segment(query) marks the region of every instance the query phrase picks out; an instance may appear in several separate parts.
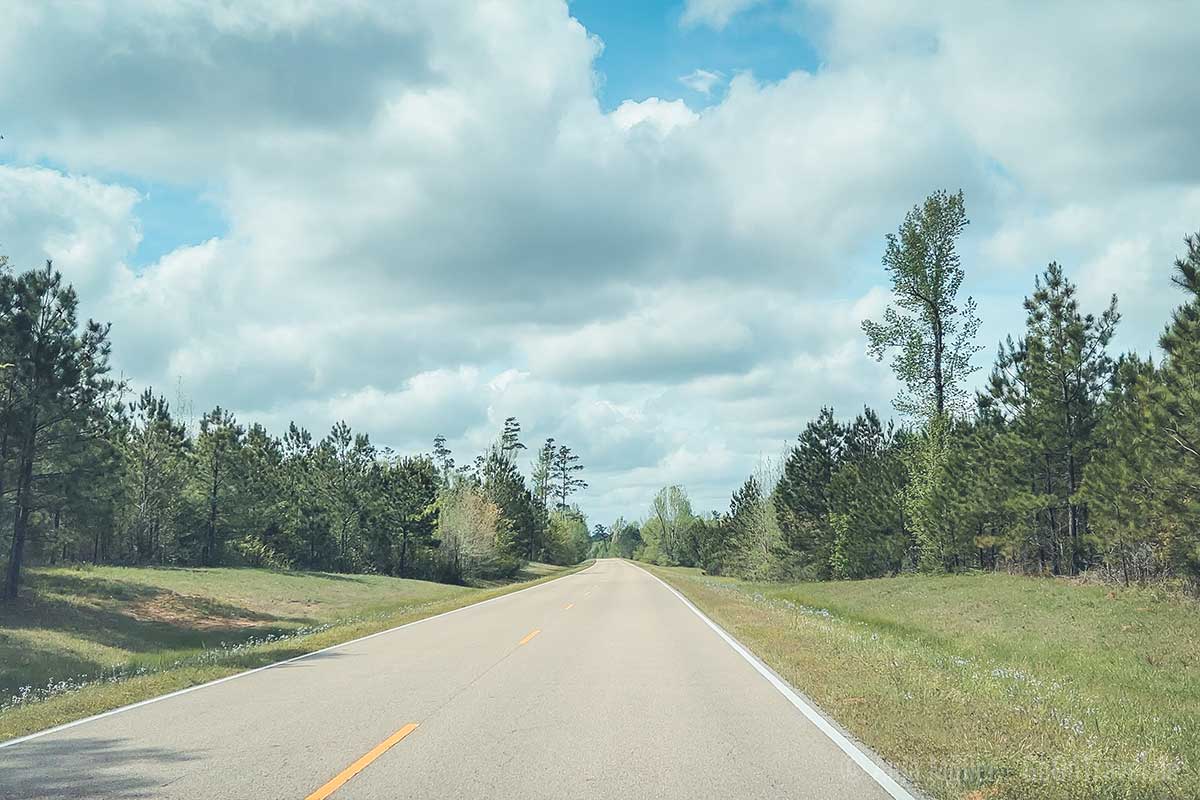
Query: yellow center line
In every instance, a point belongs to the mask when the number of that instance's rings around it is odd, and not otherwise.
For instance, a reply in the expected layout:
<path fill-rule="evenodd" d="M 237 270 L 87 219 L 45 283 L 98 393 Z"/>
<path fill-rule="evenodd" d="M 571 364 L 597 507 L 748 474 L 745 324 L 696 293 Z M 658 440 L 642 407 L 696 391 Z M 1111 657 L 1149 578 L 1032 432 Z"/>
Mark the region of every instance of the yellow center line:
<path fill-rule="evenodd" d="M 574 607 L 575 603 L 568 603 L 564 608 L 563 610 L 569 610 Z"/>
<path fill-rule="evenodd" d="M 307 796 L 306 800 L 324 800 L 393 746 L 417 729 L 419 723 L 409 723 L 394 733 L 317 790 Z"/>
<path fill-rule="evenodd" d="M 522 639 L 520 641 L 518 644 L 520 646 L 526 644 L 539 634 L 542 631 L 539 629 L 534 629 Z"/>

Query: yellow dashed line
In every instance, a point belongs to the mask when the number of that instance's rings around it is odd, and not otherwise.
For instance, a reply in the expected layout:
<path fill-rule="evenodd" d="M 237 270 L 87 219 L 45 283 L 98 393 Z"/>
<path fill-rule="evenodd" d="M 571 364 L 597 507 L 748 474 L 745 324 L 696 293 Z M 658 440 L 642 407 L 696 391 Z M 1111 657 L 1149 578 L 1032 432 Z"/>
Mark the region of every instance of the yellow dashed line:
<path fill-rule="evenodd" d="M 394 733 L 344 770 L 331 780 L 311 794 L 307 796 L 306 800 L 324 800 L 393 746 L 417 729 L 419 723 L 409 723 Z"/>
<path fill-rule="evenodd" d="M 519 646 L 526 644 L 539 634 L 542 631 L 539 629 L 535 629 L 518 642 Z"/>

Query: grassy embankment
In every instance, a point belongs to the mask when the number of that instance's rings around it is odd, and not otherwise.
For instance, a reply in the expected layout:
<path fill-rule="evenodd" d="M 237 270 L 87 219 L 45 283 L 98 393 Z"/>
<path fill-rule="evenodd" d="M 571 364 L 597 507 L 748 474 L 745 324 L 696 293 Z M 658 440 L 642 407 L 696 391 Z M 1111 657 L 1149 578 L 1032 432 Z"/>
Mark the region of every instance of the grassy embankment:
<path fill-rule="evenodd" d="M 30 569 L 21 600 L 14 606 L 0 605 L 0 741 L 154 696 L 288 658 L 519 589 L 572 570 L 533 563 L 510 584 L 467 587 L 377 576 L 214 568 L 210 569 L 104 567 Z"/>
<path fill-rule="evenodd" d="M 759 584 L 702 576 L 697 570 L 651 567 L 853 733 L 936 798 L 1001 799 L 1146 800 L 1200 797 L 1200 606 L 1193 600 L 1150 589 L 1120 589 L 1006 575 L 920 576 L 848 582 L 784 584 Z"/>

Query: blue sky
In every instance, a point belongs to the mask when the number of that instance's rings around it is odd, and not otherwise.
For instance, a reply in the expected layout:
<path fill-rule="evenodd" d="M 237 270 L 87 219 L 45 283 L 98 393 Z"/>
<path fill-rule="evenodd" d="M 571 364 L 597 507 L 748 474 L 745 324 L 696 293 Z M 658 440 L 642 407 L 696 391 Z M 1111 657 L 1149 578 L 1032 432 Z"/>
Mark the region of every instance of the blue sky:
<path fill-rule="evenodd" d="M 205 195 L 204 190 L 194 187 L 133 179 L 124 182 L 142 195 L 136 211 L 141 221 L 142 239 L 133 258 L 134 267 L 144 268 L 180 246 L 197 244 L 228 233 L 228 223 L 215 203 Z"/>
<path fill-rule="evenodd" d="M 597 96 L 608 111 L 626 99 L 641 100 L 654 96 L 666 99 L 682 98 L 696 109 L 720 100 L 721 88 L 710 97 L 684 87 L 679 78 L 699 69 L 723 74 L 727 78 L 740 71 L 750 71 L 761 80 L 777 81 L 796 69 L 814 71 L 819 64 L 812 44 L 793 27 L 781 25 L 782 18 L 795 19 L 785 4 L 769 3 L 734 17 L 720 31 L 703 24 L 684 24 L 684 3 L 679 0 L 570 0 L 571 13 L 606 44 L 595 68 L 604 77 Z"/>

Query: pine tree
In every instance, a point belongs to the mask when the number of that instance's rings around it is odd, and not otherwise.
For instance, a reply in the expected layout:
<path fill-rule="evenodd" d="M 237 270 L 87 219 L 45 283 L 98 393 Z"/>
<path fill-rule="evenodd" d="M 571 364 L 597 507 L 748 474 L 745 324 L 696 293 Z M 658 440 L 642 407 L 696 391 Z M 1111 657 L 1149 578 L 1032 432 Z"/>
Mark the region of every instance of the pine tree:
<path fill-rule="evenodd" d="M 538 452 L 537 460 L 534 464 L 532 473 L 533 491 L 543 505 L 548 506 L 554 478 L 554 464 L 557 451 L 555 444 L 555 438 L 547 438 Z"/>
<path fill-rule="evenodd" d="M 367 435 L 353 433 L 349 426 L 343 421 L 334 425 L 327 437 L 318 445 L 316 453 L 316 485 L 331 521 L 337 544 L 337 561 L 339 569 L 347 572 L 360 567 L 362 536 L 367 508 L 367 484 L 370 469 L 377 454 Z"/>
<path fill-rule="evenodd" d="M 439 433 L 434 440 L 433 460 L 438 470 L 440 480 L 443 487 L 448 487 L 455 468 L 455 463 L 452 457 L 452 452 L 447 445 L 447 438 Z"/>
<path fill-rule="evenodd" d="M 139 562 L 164 561 L 169 547 L 173 552 L 178 543 L 178 528 L 181 506 L 188 475 L 190 444 L 185 426 L 173 417 L 167 399 L 147 388 L 130 409 L 130 423 L 123 441 L 127 495 L 131 504 L 131 513 L 127 524 L 131 534 L 134 558 Z M 101 553 L 98 539 L 94 551 L 97 561 Z"/>
<path fill-rule="evenodd" d="M 494 446 L 484 459 L 482 487 L 485 496 L 499 507 L 503 528 L 502 535 L 504 540 L 497 545 L 499 550 L 508 554 L 511 558 L 531 560 L 536 557 L 549 524 L 546 509 L 527 488 L 523 477 L 513 461 L 500 446 Z"/>
<path fill-rule="evenodd" d="M 108 327 L 91 321 L 81 327 L 76 319 L 77 297 L 72 287 L 63 285 L 61 276 L 48 261 L 44 270 L 32 271 L 16 277 L 0 272 L 0 319 L 3 323 L 4 401 L 0 435 L 0 466 L 11 461 L 15 474 L 12 539 L 4 593 L 7 600 L 17 599 L 32 513 L 38 502 L 38 485 L 49 479 L 79 479 L 78 471 L 86 464 L 77 457 L 81 449 L 106 437 L 114 382 L 107 378 L 109 352 Z M 0 485 L 0 494 L 9 487 Z"/>
<path fill-rule="evenodd" d="M 564 510 L 569 509 L 568 502 L 569 497 L 578 491 L 587 488 L 588 484 L 578 475 L 584 468 L 579 456 L 573 453 L 569 447 L 562 445 L 555 451 L 551 469 L 551 479 L 555 484 L 555 489 L 558 499 L 557 509 Z"/>
<path fill-rule="evenodd" d="M 515 455 L 516 451 L 526 449 L 526 446 L 520 442 L 521 425 L 515 417 L 509 417 L 504 420 L 501 436 L 500 446 L 505 455 L 512 459 Z"/>
<path fill-rule="evenodd" d="M 834 537 L 830 524 L 830 484 L 841 457 L 845 431 L 835 418 L 832 408 L 824 407 L 815 420 L 809 422 L 799 437 L 798 443 L 789 453 L 784 462 L 783 473 L 775 490 L 774 508 L 783 540 L 801 567 L 809 569 L 817 576 L 827 577 Z"/>
<path fill-rule="evenodd" d="M 1176 520 L 1167 507 L 1172 491 L 1172 458 L 1157 433 L 1156 408 L 1162 394 L 1162 380 L 1153 364 L 1134 355 L 1125 355 L 1119 361 L 1104 404 L 1105 412 L 1095 437 L 1102 443 L 1086 467 L 1079 498 L 1087 504 L 1089 528 L 1110 569 L 1114 569 L 1126 584 L 1149 579 L 1164 567 L 1167 559 L 1165 543 L 1170 540 Z"/>
<path fill-rule="evenodd" d="M 829 573 L 835 578 L 860 578 L 880 575 L 901 570 L 910 548 L 902 500 L 906 475 L 901 458 L 895 430 L 891 424 L 884 426 L 873 409 L 867 408 L 848 425 L 844 426 L 838 462 L 831 476 L 828 488 L 829 510 L 828 528 L 833 536 L 829 546 Z"/>
<path fill-rule="evenodd" d="M 1159 339 L 1165 355 L 1161 371 L 1162 386 L 1159 401 L 1154 404 L 1154 422 L 1169 458 L 1172 490 L 1164 499 L 1173 519 L 1168 545 L 1173 566 L 1200 583 L 1200 233 L 1185 238 L 1187 253 L 1175 262 L 1176 272 L 1172 282 L 1189 294 L 1187 301 L 1173 312 L 1171 321 Z"/>
<path fill-rule="evenodd" d="M 988 404 L 1004 412 L 1011 422 L 1013 458 L 1024 462 L 1027 503 L 1038 521 L 1038 558 L 1055 572 L 1075 573 L 1087 563 L 1083 533 L 1086 511 L 1077 503 L 1084 470 L 1095 446 L 1094 432 L 1099 420 L 1101 397 L 1114 365 L 1106 350 L 1119 318 L 1115 296 L 1101 316 L 1083 315 L 1078 308 L 1074 286 L 1066 279 L 1059 264 L 1051 263 L 1035 284 L 1035 291 L 1025 302 L 1027 317 L 1025 337 L 1002 348 L 989 388 Z"/>
<path fill-rule="evenodd" d="M 234 530 L 234 521 L 231 514 L 233 497 L 243 476 L 240 471 L 239 451 L 243 443 L 244 431 L 230 412 L 218 406 L 202 416 L 196 442 L 197 480 L 205 521 L 200 543 L 200 564 L 214 566 L 220 564 L 224 542 Z"/>

